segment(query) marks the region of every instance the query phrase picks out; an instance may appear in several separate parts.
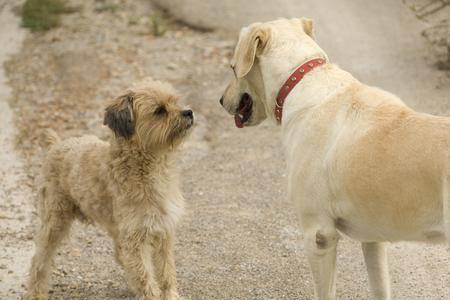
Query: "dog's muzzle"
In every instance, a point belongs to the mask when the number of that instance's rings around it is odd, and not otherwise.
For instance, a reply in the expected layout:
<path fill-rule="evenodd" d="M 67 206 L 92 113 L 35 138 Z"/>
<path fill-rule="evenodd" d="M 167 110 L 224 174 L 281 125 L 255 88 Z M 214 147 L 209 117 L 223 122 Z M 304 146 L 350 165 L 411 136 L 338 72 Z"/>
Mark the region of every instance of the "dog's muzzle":
<path fill-rule="evenodd" d="M 183 110 L 181 113 L 184 118 L 188 119 L 188 128 L 192 126 L 194 122 L 194 118 L 193 111 L 189 109 L 190 110 Z"/>

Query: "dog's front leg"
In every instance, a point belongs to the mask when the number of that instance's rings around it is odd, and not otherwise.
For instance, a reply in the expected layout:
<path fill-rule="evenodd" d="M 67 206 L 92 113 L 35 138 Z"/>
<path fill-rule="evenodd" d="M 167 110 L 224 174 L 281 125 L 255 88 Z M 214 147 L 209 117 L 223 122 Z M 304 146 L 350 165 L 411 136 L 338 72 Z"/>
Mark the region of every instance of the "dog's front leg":
<path fill-rule="evenodd" d="M 137 299 L 142 300 L 157 300 L 161 299 L 161 293 L 157 282 L 155 279 L 155 272 L 152 258 L 152 254 L 154 251 L 151 239 L 144 234 L 134 233 L 123 237 L 119 237 L 120 251 L 120 261 L 122 262 L 130 288 L 137 294 Z"/>
<path fill-rule="evenodd" d="M 155 249 L 153 254 L 157 279 L 159 283 L 161 291 L 161 300 L 177 300 L 181 299 L 177 292 L 176 270 L 175 266 L 175 262 L 173 252 L 173 233 L 167 233 L 156 238 Z"/>
<path fill-rule="evenodd" d="M 305 232 L 306 252 L 313 276 L 315 287 L 315 298 L 321 300 L 330 300 L 335 298 L 335 280 L 336 250 L 338 239 L 338 234 L 334 226 L 334 222 L 331 220 L 309 220 L 303 223 Z"/>
<path fill-rule="evenodd" d="M 390 281 L 387 258 L 385 246 L 383 243 L 378 243 L 372 242 L 370 243 L 362 243 L 362 248 L 364 255 L 365 262 L 368 273 L 369 281 L 372 297 L 375 300 L 387 300 L 391 299 L 390 290 Z"/>

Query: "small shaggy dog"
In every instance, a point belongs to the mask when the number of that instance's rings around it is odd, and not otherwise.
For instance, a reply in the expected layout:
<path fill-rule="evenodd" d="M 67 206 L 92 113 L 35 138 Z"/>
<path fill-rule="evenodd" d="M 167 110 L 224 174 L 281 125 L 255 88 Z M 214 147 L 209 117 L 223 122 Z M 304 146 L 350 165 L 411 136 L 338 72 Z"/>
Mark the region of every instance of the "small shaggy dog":
<path fill-rule="evenodd" d="M 141 85 L 131 89 L 116 99 L 106 109 L 104 122 L 116 135 L 109 144 L 92 135 L 60 141 L 56 135 L 49 134 L 50 147 L 43 169 L 44 182 L 40 192 L 40 214 L 41 224 L 36 237 L 36 252 L 32 260 L 28 289 L 25 299 L 47 299 L 51 260 L 60 242 L 68 233 L 72 222 L 76 219 L 98 224 L 107 231 L 114 241 L 116 258 L 123 267 L 129 284 L 139 299 L 161 299 L 172 300 L 179 299 L 176 286 L 176 270 L 172 251 L 175 225 L 183 210 L 183 199 L 179 187 L 175 165 L 175 150 L 190 131 L 193 124 L 193 111 L 183 110 L 177 105 L 177 95 L 169 85 L 155 81 L 147 80 Z"/>

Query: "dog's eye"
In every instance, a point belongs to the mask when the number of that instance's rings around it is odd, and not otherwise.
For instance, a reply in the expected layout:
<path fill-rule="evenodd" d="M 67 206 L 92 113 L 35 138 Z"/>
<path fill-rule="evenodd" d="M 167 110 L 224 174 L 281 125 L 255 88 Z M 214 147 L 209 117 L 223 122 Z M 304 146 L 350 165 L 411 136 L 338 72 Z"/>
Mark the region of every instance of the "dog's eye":
<path fill-rule="evenodd" d="M 167 112 L 165 108 L 166 107 L 161 106 L 157 108 L 154 112 L 155 115 L 161 115 L 166 113 Z"/>

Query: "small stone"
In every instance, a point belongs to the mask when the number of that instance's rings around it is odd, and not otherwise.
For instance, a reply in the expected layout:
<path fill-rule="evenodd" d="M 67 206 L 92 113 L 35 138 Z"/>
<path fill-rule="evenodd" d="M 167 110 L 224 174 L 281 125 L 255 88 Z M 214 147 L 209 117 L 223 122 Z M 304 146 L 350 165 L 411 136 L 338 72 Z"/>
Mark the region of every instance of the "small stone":
<path fill-rule="evenodd" d="M 177 64 L 173 63 L 170 63 L 167 65 L 167 69 L 171 70 L 175 70 L 179 68 Z"/>

